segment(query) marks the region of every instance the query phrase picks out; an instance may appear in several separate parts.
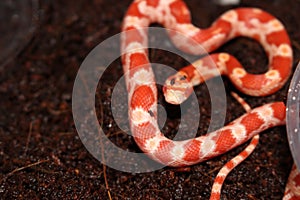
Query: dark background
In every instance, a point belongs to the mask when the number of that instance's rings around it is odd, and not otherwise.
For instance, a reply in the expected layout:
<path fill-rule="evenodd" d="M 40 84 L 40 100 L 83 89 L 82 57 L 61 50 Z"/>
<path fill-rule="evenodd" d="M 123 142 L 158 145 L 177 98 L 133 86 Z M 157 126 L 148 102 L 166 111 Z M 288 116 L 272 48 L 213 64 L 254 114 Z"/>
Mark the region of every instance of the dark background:
<path fill-rule="evenodd" d="M 203 163 L 182 169 L 166 168 L 151 173 L 137 174 L 124 173 L 104 166 L 91 155 L 82 144 L 75 128 L 72 116 L 71 103 L 72 90 L 76 74 L 84 58 L 97 44 L 120 31 L 123 16 L 131 1 L 108 1 L 100 0 L 80 1 L 41 1 L 39 7 L 37 27 L 32 38 L 20 52 L 4 66 L 0 68 L 0 199 L 109 199 L 109 193 L 113 199 L 208 199 L 214 179 L 219 169 L 231 158 L 240 152 L 246 145 L 233 150 L 226 154 Z M 285 126 L 269 129 L 261 134 L 260 143 L 252 155 L 232 172 L 226 180 L 222 192 L 222 199 L 281 199 L 292 163 L 286 135 Z M 111 90 L 122 74 L 122 67 L 118 59 L 109 68 L 102 79 L 96 97 L 96 106 L 99 121 L 103 121 L 103 128 L 109 138 L 121 148 L 135 152 L 139 151 L 132 138 L 118 128 L 112 117 L 110 107 Z M 267 0 L 263 1 L 243 0 L 239 6 L 258 7 L 269 12 L 281 20 L 286 27 L 291 39 L 294 52 L 294 69 L 300 57 L 300 20 L 300 0 Z M 257 73 L 266 71 L 267 59 L 260 45 L 250 39 L 238 38 L 221 47 L 218 51 L 226 51 L 236 56 L 246 67 L 249 72 Z M 222 12 L 238 6 L 219 6 L 210 1 L 187 0 L 186 2 L 192 13 L 193 23 L 200 27 L 208 27 Z M 209 98 L 205 98 L 205 86 L 196 86 L 196 90 L 201 108 L 201 118 L 199 134 L 205 134 L 210 118 Z M 278 93 L 262 98 L 255 98 L 240 94 L 253 107 L 274 101 L 286 101 L 288 82 Z M 224 81 L 228 92 L 227 123 L 244 113 L 241 107 L 230 95 L 229 91 L 236 91 L 225 76 Z M 179 69 L 184 63 L 181 58 L 158 51 L 151 51 L 151 59 L 156 62 L 167 63 Z M 167 121 L 164 131 L 169 138 L 174 135 L 180 116 L 175 116 Z M 177 109 L 165 103 L 160 94 L 159 101 L 171 111 Z"/>

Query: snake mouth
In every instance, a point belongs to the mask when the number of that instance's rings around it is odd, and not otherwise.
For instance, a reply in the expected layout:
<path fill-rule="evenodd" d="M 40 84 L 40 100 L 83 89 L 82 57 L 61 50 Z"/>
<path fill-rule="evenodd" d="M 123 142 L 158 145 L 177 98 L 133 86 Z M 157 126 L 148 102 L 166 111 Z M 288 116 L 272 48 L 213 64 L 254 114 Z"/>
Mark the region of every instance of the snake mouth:
<path fill-rule="evenodd" d="M 163 87 L 163 91 L 165 98 L 165 100 L 169 103 L 177 105 L 182 103 L 183 102 L 189 97 L 192 92 L 192 87 L 186 86 L 185 87 L 171 86 L 168 85 Z"/>

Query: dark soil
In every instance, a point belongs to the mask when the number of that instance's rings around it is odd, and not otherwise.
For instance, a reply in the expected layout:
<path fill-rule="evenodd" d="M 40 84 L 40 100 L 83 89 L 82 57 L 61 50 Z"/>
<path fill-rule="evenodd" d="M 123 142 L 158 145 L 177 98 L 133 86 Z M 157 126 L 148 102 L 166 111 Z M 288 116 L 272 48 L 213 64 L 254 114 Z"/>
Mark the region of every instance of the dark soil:
<path fill-rule="evenodd" d="M 103 165 L 88 152 L 80 139 L 75 127 L 72 114 L 72 89 L 76 75 L 83 60 L 96 45 L 113 35 L 119 33 L 123 16 L 131 0 L 121 1 L 104 1 L 100 0 L 86 1 L 44 1 L 40 3 L 39 23 L 33 37 L 16 58 L 0 68 L 0 92 L 1 96 L 0 117 L 0 199 L 110 199 L 148 199 L 208 199 L 214 179 L 219 169 L 229 160 L 240 152 L 246 144 L 212 160 L 182 169 L 178 169 L 167 167 L 150 173 L 128 173 L 119 171 Z M 292 159 L 288 145 L 285 126 L 272 128 L 262 133 L 259 145 L 251 156 L 233 171 L 226 180 L 222 190 L 222 199 L 281 199 L 292 164 Z M 131 136 L 117 126 L 111 112 L 111 95 L 115 84 L 122 75 L 121 61 L 117 59 L 110 66 L 101 79 L 96 96 L 96 108 L 99 122 L 103 122 L 102 127 L 109 139 L 122 149 L 140 153 Z M 300 57 L 300 2 L 296 0 L 276 0 L 272 1 L 244 0 L 239 6 L 259 7 L 271 13 L 281 20 L 286 27 L 291 39 L 294 52 L 294 69 Z M 246 66 L 248 71 L 255 73 L 264 72 L 267 61 L 263 50 L 260 45 L 250 39 L 240 38 L 228 43 L 218 50 L 228 52 L 234 55 Z M 201 27 L 208 27 L 222 12 L 238 6 L 218 6 L 211 1 L 189 0 L 185 2 L 190 7 L 194 24 Z M 210 104 L 205 86 L 197 86 L 195 90 L 199 101 L 201 116 L 198 135 L 205 134 L 210 120 Z M 226 124 L 245 112 L 230 95 L 230 91 L 235 91 L 228 79 L 223 77 L 227 91 L 227 107 Z M 274 101 L 286 101 L 288 82 L 281 90 L 270 96 L 262 98 L 251 97 L 238 93 L 253 107 Z M 182 59 L 164 52 L 155 50 L 150 52 L 152 61 L 166 64 L 179 68 L 186 64 Z M 172 138 L 179 123 L 180 115 L 175 113 L 169 117 L 163 128 L 166 135 Z M 167 113 L 174 113 L 178 108 L 165 103 L 160 93 L 159 98 L 161 104 L 167 109 Z M 128 129 L 127 118 L 121 120 L 123 130 Z"/>

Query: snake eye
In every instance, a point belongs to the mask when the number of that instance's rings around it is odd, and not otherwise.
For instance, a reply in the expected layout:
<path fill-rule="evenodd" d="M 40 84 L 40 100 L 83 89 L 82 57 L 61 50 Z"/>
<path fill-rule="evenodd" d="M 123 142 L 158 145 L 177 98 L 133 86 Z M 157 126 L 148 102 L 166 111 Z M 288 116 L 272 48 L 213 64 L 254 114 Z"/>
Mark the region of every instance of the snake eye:
<path fill-rule="evenodd" d="M 175 78 L 173 78 L 170 80 L 170 84 L 173 85 L 175 84 Z"/>
<path fill-rule="evenodd" d="M 187 77 L 188 76 L 184 75 L 180 78 L 181 81 L 182 79 L 182 81 L 187 79 Z"/>

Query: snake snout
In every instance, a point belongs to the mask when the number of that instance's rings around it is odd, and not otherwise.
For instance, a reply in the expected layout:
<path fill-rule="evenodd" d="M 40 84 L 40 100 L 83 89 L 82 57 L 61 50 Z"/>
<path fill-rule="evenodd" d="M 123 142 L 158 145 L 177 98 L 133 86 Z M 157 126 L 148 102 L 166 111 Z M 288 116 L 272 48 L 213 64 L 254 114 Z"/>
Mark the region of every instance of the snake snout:
<path fill-rule="evenodd" d="M 193 86 L 189 81 L 185 75 L 175 74 L 177 75 L 172 76 L 167 79 L 163 88 L 163 92 L 165 97 L 165 99 L 168 103 L 175 104 L 180 104 L 186 100 L 189 97 L 193 90 Z"/>

